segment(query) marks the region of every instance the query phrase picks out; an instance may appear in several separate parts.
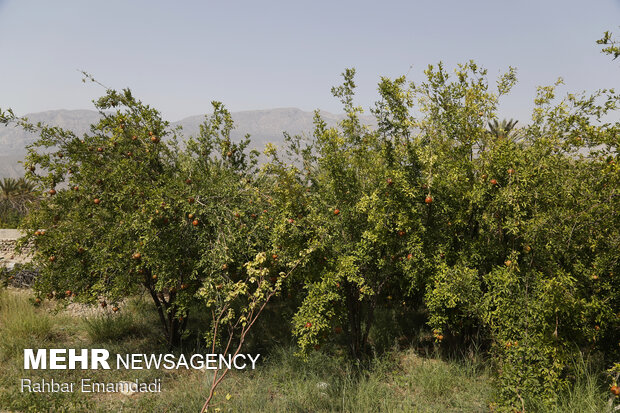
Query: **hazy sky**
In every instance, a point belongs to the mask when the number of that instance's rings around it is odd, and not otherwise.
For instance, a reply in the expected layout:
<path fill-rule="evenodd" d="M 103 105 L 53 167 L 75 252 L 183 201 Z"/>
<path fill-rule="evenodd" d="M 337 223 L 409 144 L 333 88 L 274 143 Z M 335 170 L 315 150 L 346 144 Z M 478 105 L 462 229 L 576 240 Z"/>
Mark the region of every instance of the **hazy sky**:
<path fill-rule="evenodd" d="M 380 76 L 395 77 L 409 72 L 409 80 L 420 81 L 427 65 L 442 60 L 450 68 L 471 58 L 487 68 L 492 79 L 511 65 L 518 68 L 519 84 L 501 107 L 501 115 L 527 121 L 537 85 L 550 84 L 560 75 L 566 82 L 566 92 L 614 87 L 620 89 L 620 62 L 603 55 L 595 42 L 606 29 L 620 33 L 620 0 L 454 1 L 335 1 L 170 1 L 0 0 L 0 108 L 12 107 L 18 114 L 54 109 L 92 109 L 91 101 L 104 91 L 93 84 L 83 85 L 78 68 L 91 73 L 101 82 L 113 88 L 130 87 L 139 98 L 162 111 L 170 121 L 209 111 L 211 100 L 221 100 L 233 111 L 284 107 L 341 112 L 339 103 L 330 95 L 330 88 L 340 82 L 340 73 L 349 66 L 357 69 L 358 103 L 367 108 L 377 99 L 376 86 Z"/>

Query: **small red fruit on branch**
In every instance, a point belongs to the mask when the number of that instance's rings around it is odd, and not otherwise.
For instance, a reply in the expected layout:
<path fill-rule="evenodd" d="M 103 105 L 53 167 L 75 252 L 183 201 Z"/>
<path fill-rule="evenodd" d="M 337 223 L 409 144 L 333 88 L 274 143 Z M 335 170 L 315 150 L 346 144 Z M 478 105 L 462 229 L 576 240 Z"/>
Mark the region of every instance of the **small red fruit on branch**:
<path fill-rule="evenodd" d="M 309 328 L 312 327 L 312 323 L 308 322 L 305 324 L 305 328 Z"/>
<path fill-rule="evenodd" d="M 394 184 L 393 183 L 393 180 L 390 178 L 387 179 L 387 184 L 390 185 Z"/>
<path fill-rule="evenodd" d="M 138 260 L 141 259 L 141 253 L 137 252 L 133 254 L 132 257 L 134 260 Z"/>
<path fill-rule="evenodd" d="M 52 262 L 54 262 L 56 259 L 57 258 L 53 255 L 49 257 L 49 261 Z"/>
<path fill-rule="evenodd" d="M 431 204 L 433 201 L 433 200 L 432 196 L 428 195 L 425 199 L 425 203 L 427 204 Z"/>
<path fill-rule="evenodd" d="M 52 194 L 52 196 L 56 194 L 56 190 L 55 189 L 51 189 L 48 191 L 51 196 Z"/>
<path fill-rule="evenodd" d="M 497 185 L 497 180 L 495 179 L 491 179 L 490 182 L 492 185 Z"/>
<path fill-rule="evenodd" d="M 99 200 L 101 199 L 96 198 L 93 200 L 94 204 L 98 205 L 98 203 L 99 205 L 101 201 Z"/>
<path fill-rule="evenodd" d="M 340 210 L 339 209 L 335 209 L 334 211 L 334 215 L 338 215 L 340 212 Z"/>
<path fill-rule="evenodd" d="M 199 222 L 197 219 L 195 220 L 193 220 L 192 225 L 194 226 L 198 226 Z"/>
<path fill-rule="evenodd" d="M 610 391 L 613 395 L 618 396 L 620 395 L 620 387 L 616 385 L 612 386 L 611 385 Z"/>
<path fill-rule="evenodd" d="M 188 203 L 192 204 L 193 202 L 194 204 L 195 200 L 193 197 L 189 197 L 191 198 L 188 198 Z"/>
<path fill-rule="evenodd" d="M 509 168 L 507 171 L 509 175 L 511 175 L 515 173 L 515 170 L 513 168 Z"/>

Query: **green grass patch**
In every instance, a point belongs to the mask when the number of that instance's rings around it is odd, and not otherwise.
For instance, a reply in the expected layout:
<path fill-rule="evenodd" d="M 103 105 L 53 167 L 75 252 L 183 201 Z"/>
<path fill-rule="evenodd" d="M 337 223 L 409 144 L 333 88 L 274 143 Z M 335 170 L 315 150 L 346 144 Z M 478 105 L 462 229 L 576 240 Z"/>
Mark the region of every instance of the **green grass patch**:
<path fill-rule="evenodd" d="M 13 291 L 2 289 L 0 292 L 0 330 L 2 338 L 0 341 L 0 354 L 3 359 L 14 357 L 22 353 L 24 348 L 43 347 L 52 340 L 57 332 L 53 330 L 54 324 L 59 321 L 53 319 L 50 315 L 36 309 L 29 298 L 25 293 L 18 291 Z"/>
<path fill-rule="evenodd" d="M 107 313 L 84 319 L 84 325 L 88 336 L 93 343 L 102 343 L 124 339 L 133 336 L 139 336 L 141 332 L 139 328 L 135 325 L 132 314 L 122 313 L 117 315 Z"/>
<path fill-rule="evenodd" d="M 152 304 L 140 298 L 128 300 L 117 314 L 102 314 L 86 318 L 57 311 L 47 302 L 36 307 L 27 291 L 0 289 L 0 350 L 3 364 L 0 370 L 0 411 L 32 412 L 49 411 L 78 412 L 188 412 L 199 411 L 209 390 L 212 372 L 190 370 L 166 371 L 144 370 L 47 370 L 23 371 L 23 348 L 106 348 L 112 353 L 167 353 L 166 343 L 161 338 L 161 330 Z M 493 372 L 479 355 L 455 358 L 443 358 L 436 354 L 424 356 L 411 349 L 389 351 L 365 363 L 356 363 L 331 351 L 336 347 L 312 352 L 305 361 L 295 355 L 295 347 L 288 344 L 268 348 L 256 338 L 254 349 L 263 348 L 257 370 L 231 371 L 217 390 L 212 411 L 229 412 L 472 412 L 492 412 L 495 393 Z M 162 381 L 162 393 L 126 396 L 119 394 L 46 393 L 34 394 L 20 393 L 20 378 L 43 379 L 78 383 L 83 376 L 102 383 L 138 379 L 147 382 L 159 377 Z M 608 393 L 599 366 L 580 360 L 574 363 L 575 384 L 565 393 L 560 395 L 556 412 L 603 412 L 607 410 Z M 529 403 L 528 412 L 547 412 L 534 401 Z"/>

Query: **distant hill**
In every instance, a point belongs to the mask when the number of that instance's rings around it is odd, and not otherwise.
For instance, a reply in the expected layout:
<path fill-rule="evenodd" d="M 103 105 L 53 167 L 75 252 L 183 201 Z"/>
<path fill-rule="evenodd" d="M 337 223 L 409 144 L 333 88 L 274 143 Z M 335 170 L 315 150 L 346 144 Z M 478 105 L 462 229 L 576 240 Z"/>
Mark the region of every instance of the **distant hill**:
<path fill-rule="evenodd" d="M 313 113 L 294 108 L 278 108 L 274 109 L 233 112 L 232 117 L 235 123 L 235 128 L 231 134 L 232 140 L 238 140 L 247 134 L 251 135 L 253 148 L 262 150 L 267 142 L 271 142 L 277 145 L 281 145 L 283 141 L 283 132 L 287 132 L 292 135 L 299 134 L 310 134 L 313 129 Z M 0 177 L 18 177 L 23 175 L 23 165 L 19 164 L 26 154 L 26 146 L 34 142 L 38 138 L 35 134 L 24 131 L 13 126 L 0 126 Z M 38 122 L 71 130 L 80 135 L 88 132 L 90 125 L 97 122 L 100 116 L 98 112 L 90 110 L 55 110 L 25 115 L 33 123 Z M 195 136 L 199 133 L 199 125 L 204 122 L 204 115 L 196 115 L 171 123 L 171 127 L 182 126 L 184 137 Z M 322 117 L 330 125 L 334 125 L 345 116 L 325 112 L 321 112 Z M 363 122 L 374 125 L 374 118 L 370 116 L 362 116 Z"/>

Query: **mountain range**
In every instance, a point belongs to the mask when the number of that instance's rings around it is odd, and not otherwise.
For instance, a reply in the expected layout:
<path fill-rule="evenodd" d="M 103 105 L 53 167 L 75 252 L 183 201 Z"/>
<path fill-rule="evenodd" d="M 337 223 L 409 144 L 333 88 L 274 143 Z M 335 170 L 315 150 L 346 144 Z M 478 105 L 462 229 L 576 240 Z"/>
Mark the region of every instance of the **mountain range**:
<path fill-rule="evenodd" d="M 277 108 L 274 109 L 232 112 L 235 128 L 230 135 L 233 140 L 239 140 L 247 134 L 251 135 L 252 142 L 250 147 L 262 150 L 267 142 L 271 142 L 278 146 L 283 143 L 283 131 L 292 135 L 301 134 L 310 134 L 313 129 L 314 112 L 308 112 L 295 108 Z M 21 163 L 26 153 L 26 147 L 37 140 L 37 135 L 18 128 L 13 125 L 0 126 L 0 177 L 18 177 L 23 175 L 24 168 Z M 56 126 L 70 130 L 80 136 L 89 131 L 90 125 L 97 122 L 101 116 L 97 111 L 89 110 L 52 110 L 24 115 L 32 123 L 41 122 L 50 126 Z M 170 123 L 171 128 L 181 126 L 183 137 L 196 136 L 199 132 L 199 125 L 203 123 L 206 115 L 195 115 Z M 321 111 L 321 116 L 331 127 L 346 116 L 342 114 L 334 114 Z M 371 125 L 376 124 L 372 116 L 365 115 L 361 117 L 362 122 Z"/>

